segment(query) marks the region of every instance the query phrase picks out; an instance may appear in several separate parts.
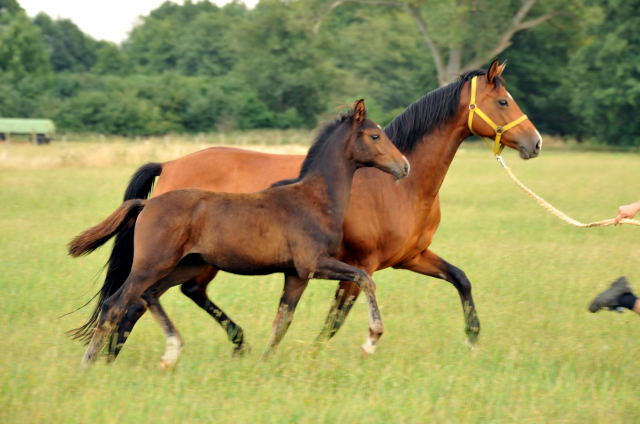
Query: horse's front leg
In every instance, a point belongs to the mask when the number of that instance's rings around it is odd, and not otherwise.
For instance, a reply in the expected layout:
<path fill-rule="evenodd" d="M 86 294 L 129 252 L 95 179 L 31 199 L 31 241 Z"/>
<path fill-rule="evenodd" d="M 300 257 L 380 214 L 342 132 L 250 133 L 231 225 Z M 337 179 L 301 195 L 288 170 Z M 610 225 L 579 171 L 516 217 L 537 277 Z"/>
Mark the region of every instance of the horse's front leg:
<path fill-rule="evenodd" d="M 228 339 L 234 344 L 233 356 L 240 356 L 249 350 L 244 338 L 244 330 L 237 324 L 221 309 L 215 304 L 211 300 L 207 295 L 206 290 L 208 285 L 218 272 L 217 268 L 209 267 L 202 273 L 181 285 L 181 292 L 218 322 L 227 334 Z"/>
<path fill-rule="evenodd" d="M 383 333 L 383 325 L 375 293 L 376 287 L 375 283 L 368 273 L 360 269 L 331 257 L 319 258 L 314 276 L 315 278 L 332 279 L 347 281 L 353 281 L 363 289 L 367 298 L 369 310 L 369 334 L 367 340 L 362 346 L 363 351 L 368 354 L 374 353 L 377 344 Z"/>
<path fill-rule="evenodd" d="M 457 289 L 462 305 L 465 322 L 465 330 L 469 343 L 472 345 L 476 343 L 479 336 L 480 326 L 472 294 L 472 287 L 471 283 L 462 270 L 447 262 L 431 251 L 425 250 L 410 260 L 395 267 L 409 270 L 450 282 Z"/>
<path fill-rule="evenodd" d="M 263 355 L 266 358 L 272 354 L 286 333 L 292 321 L 298 302 L 302 295 L 308 284 L 308 279 L 299 278 L 297 275 L 286 275 L 283 293 L 280 300 L 277 313 L 273 323 L 272 331 L 272 335 L 269 341 L 266 349 Z"/>
<path fill-rule="evenodd" d="M 361 291 L 361 287 L 351 281 L 340 281 L 335 294 L 334 299 L 327 316 L 321 333 L 317 337 L 316 342 L 322 343 L 327 341 L 333 337 L 341 327 L 346 319 Z"/>

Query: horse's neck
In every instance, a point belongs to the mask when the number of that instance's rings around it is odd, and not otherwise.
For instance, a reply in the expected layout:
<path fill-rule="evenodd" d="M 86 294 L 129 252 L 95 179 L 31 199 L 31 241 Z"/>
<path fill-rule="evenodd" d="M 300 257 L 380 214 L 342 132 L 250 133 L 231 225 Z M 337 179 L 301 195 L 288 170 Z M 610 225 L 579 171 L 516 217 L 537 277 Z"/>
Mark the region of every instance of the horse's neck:
<path fill-rule="evenodd" d="M 466 108 L 460 108 L 460 112 L 448 122 L 431 132 L 422 136 L 413 150 L 408 156 L 411 166 L 411 173 L 405 186 L 415 194 L 411 197 L 420 202 L 426 201 L 430 203 L 437 195 L 454 157 L 460 145 L 464 139 L 470 136 L 470 132 L 466 126 Z"/>
<path fill-rule="evenodd" d="M 307 192 L 314 197 L 315 202 L 320 203 L 323 213 L 330 215 L 330 219 L 334 221 L 341 227 L 348 204 L 356 165 L 346 157 L 345 143 L 332 143 L 317 159 L 300 182 L 308 188 Z"/>

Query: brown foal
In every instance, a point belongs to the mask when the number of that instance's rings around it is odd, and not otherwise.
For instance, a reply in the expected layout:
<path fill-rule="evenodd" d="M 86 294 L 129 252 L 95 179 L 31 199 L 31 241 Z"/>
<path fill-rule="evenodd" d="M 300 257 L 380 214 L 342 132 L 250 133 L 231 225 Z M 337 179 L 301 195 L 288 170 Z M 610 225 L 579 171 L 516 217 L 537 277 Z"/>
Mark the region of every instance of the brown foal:
<path fill-rule="evenodd" d="M 366 272 L 336 259 L 342 238 L 342 224 L 349 199 L 354 172 L 360 167 L 376 167 L 400 179 L 408 175 L 409 163 L 387 137 L 379 126 L 366 118 L 364 100 L 355 103 L 352 111 L 324 128 L 311 148 L 295 182 L 250 194 L 216 193 L 193 189 L 172 191 L 151 199 L 126 201 L 104 221 L 76 237 L 69 245 L 69 252 L 73 256 L 89 253 L 112 237 L 123 227 L 135 221 L 134 256 L 130 274 L 120 289 L 102 303 L 100 318 L 83 359 L 83 364 L 87 365 L 94 361 L 105 341 L 125 312 L 135 301 L 142 300 L 165 328 L 174 328 L 159 304 L 157 296 L 170 287 L 191 280 L 209 267 L 238 274 L 257 275 L 279 272 L 285 273 L 285 285 L 267 352 L 275 349 L 291 322 L 295 308 L 310 278 L 316 278 L 354 281 L 365 291 L 369 304 L 369 336 L 363 348 L 367 351 L 373 350 L 384 329 L 375 297 L 375 283 Z M 168 366 L 177 359 L 177 350 L 162 359 Z"/>

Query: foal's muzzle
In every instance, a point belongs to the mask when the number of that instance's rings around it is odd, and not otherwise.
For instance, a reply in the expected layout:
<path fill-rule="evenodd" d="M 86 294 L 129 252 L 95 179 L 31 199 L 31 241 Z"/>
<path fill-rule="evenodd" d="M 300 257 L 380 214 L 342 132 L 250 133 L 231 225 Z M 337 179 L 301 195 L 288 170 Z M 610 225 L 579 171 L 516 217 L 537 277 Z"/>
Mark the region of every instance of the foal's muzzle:
<path fill-rule="evenodd" d="M 410 163 L 404 155 L 400 158 L 402 159 L 394 160 L 393 164 L 387 167 L 394 177 L 399 180 L 408 176 L 410 172 Z"/>

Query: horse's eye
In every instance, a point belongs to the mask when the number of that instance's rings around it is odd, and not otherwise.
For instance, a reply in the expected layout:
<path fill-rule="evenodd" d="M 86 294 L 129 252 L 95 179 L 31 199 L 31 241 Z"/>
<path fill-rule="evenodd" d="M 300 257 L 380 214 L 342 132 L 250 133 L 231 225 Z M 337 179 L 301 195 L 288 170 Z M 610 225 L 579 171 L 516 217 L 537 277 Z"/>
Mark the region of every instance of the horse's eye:
<path fill-rule="evenodd" d="M 381 137 L 380 136 L 376 134 L 372 134 L 371 137 L 373 140 L 377 140 Z"/>
<path fill-rule="evenodd" d="M 508 104 L 507 100 L 503 99 L 499 99 L 501 100 L 498 100 L 498 103 L 502 106 L 507 106 Z"/>

